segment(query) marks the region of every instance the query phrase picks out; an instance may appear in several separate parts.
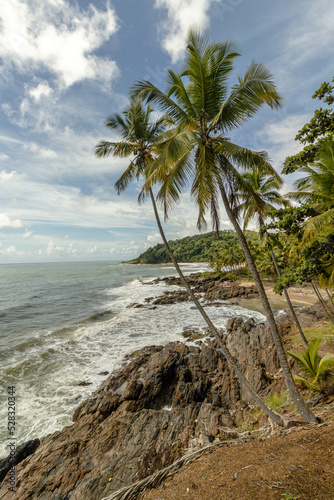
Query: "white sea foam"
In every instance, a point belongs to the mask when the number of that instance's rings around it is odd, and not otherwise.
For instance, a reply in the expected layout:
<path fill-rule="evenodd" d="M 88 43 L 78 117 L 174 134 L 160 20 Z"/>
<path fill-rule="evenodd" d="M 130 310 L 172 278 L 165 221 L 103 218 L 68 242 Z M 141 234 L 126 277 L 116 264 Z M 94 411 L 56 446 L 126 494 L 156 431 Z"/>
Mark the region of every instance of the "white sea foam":
<path fill-rule="evenodd" d="M 16 385 L 18 427 L 17 434 L 19 443 L 35 437 L 40 437 L 71 424 L 71 419 L 74 409 L 96 389 L 105 377 L 101 373 L 106 371 L 111 372 L 120 367 L 125 355 L 144 346 L 154 344 L 158 345 L 183 339 L 182 333 L 185 326 L 205 330 L 206 326 L 202 318 L 190 301 L 171 305 L 161 305 L 153 309 L 145 302 L 145 298 L 158 296 L 169 290 L 179 290 L 179 287 L 171 287 L 162 282 L 153 285 L 147 283 L 155 276 L 151 270 L 151 278 L 146 275 L 132 279 L 124 279 L 125 284 L 101 288 L 101 301 L 99 309 L 95 308 L 98 320 L 90 319 L 72 324 L 65 328 L 44 331 L 31 335 L 25 344 L 19 344 L 9 352 L 0 374 L 5 385 Z M 224 328 L 229 318 L 238 315 L 245 318 L 254 317 L 256 321 L 263 321 L 263 315 L 257 312 L 251 311 L 229 304 L 228 307 L 207 307 L 207 313 L 218 328 Z M 1 405 L 0 420 L 2 424 L 1 435 L 6 437 L 6 416 L 5 405 Z M 1 443 L 0 456 L 4 456 L 6 440 Z M 187 265 L 193 273 L 201 266 Z M 142 304 L 142 308 L 128 307 L 133 303 Z M 77 386 L 81 382 L 87 382 L 92 385 Z M 105 320 L 100 313 L 108 313 Z M 144 274 L 136 268 L 137 274 Z"/>

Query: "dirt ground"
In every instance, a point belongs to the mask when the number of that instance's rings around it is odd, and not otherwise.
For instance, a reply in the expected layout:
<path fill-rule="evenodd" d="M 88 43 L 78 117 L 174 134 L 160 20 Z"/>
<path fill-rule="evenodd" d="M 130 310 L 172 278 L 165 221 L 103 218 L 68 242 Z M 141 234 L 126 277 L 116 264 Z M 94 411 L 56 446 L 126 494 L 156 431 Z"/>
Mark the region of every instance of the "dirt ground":
<path fill-rule="evenodd" d="M 322 425 L 299 430 L 291 429 L 284 434 L 246 443 L 223 445 L 204 455 L 166 480 L 156 489 L 147 491 L 141 499 L 145 500 L 219 500 L 223 499 L 236 500 L 265 500 L 269 499 L 304 500 L 334 500 L 334 423 L 327 423 Z"/>
<path fill-rule="evenodd" d="M 334 397 L 332 396 L 314 409 L 316 415 L 325 422 L 319 426 L 311 426 L 280 431 L 272 437 L 243 443 L 225 444 L 215 448 L 168 478 L 157 488 L 146 492 L 140 500 L 226 500 L 334 500 Z M 317 300 L 312 287 L 296 286 L 289 289 L 289 294 L 295 306 L 313 305 Z M 268 282 L 266 289 L 269 298 L 275 308 L 286 307 L 284 299 L 272 291 L 272 287 Z M 256 309 L 260 306 L 255 298 L 252 305 L 247 298 L 247 306 Z M 332 344 L 325 344 L 325 352 L 334 352 Z M 285 339 L 287 343 L 286 348 L 290 347 L 289 339 Z"/>

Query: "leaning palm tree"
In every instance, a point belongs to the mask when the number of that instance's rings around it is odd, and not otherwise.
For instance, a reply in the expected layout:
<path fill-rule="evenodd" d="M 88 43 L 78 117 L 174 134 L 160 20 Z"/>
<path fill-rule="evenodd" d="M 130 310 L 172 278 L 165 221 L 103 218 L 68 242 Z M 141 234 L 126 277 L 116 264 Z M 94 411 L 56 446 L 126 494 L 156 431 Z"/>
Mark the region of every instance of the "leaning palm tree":
<path fill-rule="evenodd" d="M 237 209 L 244 221 L 243 230 L 245 231 L 250 221 L 255 217 L 258 219 L 258 223 L 261 229 L 266 232 L 264 219 L 267 212 L 274 209 L 278 206 L 282 206 L 286 207 L 290 205 L 288 201 L 282 197 L 278 190 L 283 184 L 281 180 L 270 175 L 263 175 L 258 169 L 251 172 L 245 172 L 242 176 L 249 186 L 251 193 L 242 191 L 238 194 L 238 199 L 242 202 L 238 205 Z M 285 287 L 283 292 L 294 321 L 301 337 L 306 347 L 308 343 L 289 296 L 287 289 Z M 271 258 L 275 268 L 277 276 L 281 278 L 281 272 L 271 245 L 269 249 Z M 261 205 L 257 200 L 261 200 Z"/>
<path fill-rule="evenodd" d="M 162 91 L 148 81 L 140 81 L 133 86 L 133 95 L 139 95 L 160 106 L 161 110 L 171 116 L 176 125 L 165 144 L 157 162 L 150 166 L 147 173 L 146 190 L 153 184 L 160 182 L 161 186 L 158 196 L 164 203 L 166 214 L 171 205 L 179 199 L 188 181 L 192 178 L 191 193 L 199 209 L 198 226 L 203 227 L 205 220 L 205 213 L 210 207 L 215 229 L 219 228 L 219 213 L 218 200 L 221 196 L 227 214 L 239 238 L 262 302 L 288 388 L 295 403 L 304 420 L 310 422 L 317 421 L 315 417 L 302 399 L 293 379 L 276 322 L 262 283 L 242 230 L 237 221 L 235 210 L 235 193 L 243 186 L 248 189 L 238 169 L 249 170 L 256 168 L 267 174 L 278 176 L 268 161 L 266 152 L 255 152 L 231 142 L 227 134 L 236 129 L 249 119 L 265 104 L 275 109 L 279 107 L 281 100 L 270 73 L 261 64 L 251 63 L 244 76 L 239 76 L 236 84 L 229 89 L 228 78 L 233 68 L 233 61 L 238 56 L 233 43 L 211 43 L 206 36 L 190 29 L 188 40 L 184 70 L 178 74 L 169 69 L 166 90 Z"/>
<path fill-rule="evenodd" d="M 149 106 L 145 109 L 140 99 L 133 99 L 122 115 L 114 114 L 108 117 L 106 124 L 109 128 L 114 129 L 121 134 L 122 140 L 118 142 L 100 141 L 95 150 L 97 157 L 105 157 L 111 154 L 120 157 L 132 157 L 129 166 L 115 184 L 116 191 L 120 194 L 129 184 L 133 180 L 145 175 L 145 171 L 159 158 L 158 153 L 159 145 L 168 137 L 168 133 L 164 136 L 160 135 L 164 129 L 164 119 L 162 118 L 150 124 L 150 115 L 153 109 Z M 248 382 L 238 364 L 235 360 L 202 306 L 191 289 L 180 268 L 169 246 L 162 227 L 151 185 L 148 190 L 151 199 L 156 220 L 159 230 L 167 251 L 188 293 L 211 331 L 216 338 L 228 361 L 241 381 L 249 392 L 255 401 L 273 421 L 282 426 L 284 422 L 280 415 L 273 411 L 258 395 Z M 139 196 L 139 202 L 144 198 L 145 190 Z"/>

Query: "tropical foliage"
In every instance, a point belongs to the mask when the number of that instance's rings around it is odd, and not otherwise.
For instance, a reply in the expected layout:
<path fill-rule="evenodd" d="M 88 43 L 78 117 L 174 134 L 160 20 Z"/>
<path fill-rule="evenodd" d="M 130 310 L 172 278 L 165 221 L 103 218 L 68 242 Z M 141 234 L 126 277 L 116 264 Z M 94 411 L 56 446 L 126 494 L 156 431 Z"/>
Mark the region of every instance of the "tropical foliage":
<path fill-rule="evenodd" d="M 333 384 L 332 384 L 334 377 L 334 355 L 329 353 L 326 354 L 321 357 L 319 356 L 318 351 L 322 340 L 318 338 L 315 338 L 309 342 L 306 351 L 297 352 L 293 351 L 287 351 L 288 354 L 296 361 L 298 366 L 304 377 L 296 376 L 294 378 L 302 387 L 306 387 L 313 390 L 325 393 L 334 390 Z"/>
<path fill-rule="evenodd" d="M 213 256 L 218 254 L 226 248 L 233 248 L 236 246 L 240 247 L 237 235 L 232 231 L 220 231 L 219 234 L 212 232 L 191 236 L 176 240 L 169 240 L 169 245 L 177 259 L 182 262 L 208 262 Z M 163 244 L 158 244 L 148 249 L 137 258 L 131 261 L 133 263 L 154 264 L 171 262 L 170 258 Z M 253 237 L 256 238 L 256 233 L 253 233 Z"/>
<path fill-rule="evenodd" d="M 295 139 L 305 145 L 303 150 L 299 153 L 293 156 L 287 157 L 284 163 L 283 173 L 289 174 L 304 166 L 308 165 L 315 161 L 323 140 L 328 134 L 334 134 L 334 110 L 320 108 L 314 112 L 314 116 L 298 133 Z M 312 97 L 315 99 L 321 100 L 330 107 L 334 103 L 334 87 L 327 82 L 324 82 Z M 331 82 L 334 83 L 334 76 Z"/>
<path fill-rule="evenodd" d="M 239 191 L 236 196 L 239 201 L 237 208 L 238 216 L 244 220 L 243 229 L 245 230 L 252 219 L 256 217 L 259 226 L 264 226 L 264 220 L 268 212 L 280 206 L 288 207 L 290 203 L 277 191 L 282 187 L 283 181 L 277 176 L 265 175 L 258 170 L 252 170 L 254 171 L 242 173 L 242 177 L 247 185 L 247 190 Z"/>
<path fill-rule="evenodd" d="M 308 165 L 302 166 L 299 170 L 303 177 L 294 182 L 295 192 L 289 193 L 288 197 L 296 200 L 304 204 L 311 206 L 316 210 L 317 214 L 308 221 L 305 226 L 306 232 L 306 236 L 314 235 L 315 230 L 327 229 L 332 230 L 334 223 L 334 136 L 330 135 L 322 140 L 319 150 L 316 156 L 316 161 Z"/>

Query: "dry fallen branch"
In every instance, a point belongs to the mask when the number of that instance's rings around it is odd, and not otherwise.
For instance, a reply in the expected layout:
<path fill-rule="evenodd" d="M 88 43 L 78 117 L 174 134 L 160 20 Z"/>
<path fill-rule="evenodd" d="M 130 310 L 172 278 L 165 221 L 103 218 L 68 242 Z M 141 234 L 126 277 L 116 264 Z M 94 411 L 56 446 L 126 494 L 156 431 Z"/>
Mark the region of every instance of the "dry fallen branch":
<path fill-rule="evenodd" d="M 233 476 L 231 477 L 236 479 L 238 474 L 244 470 L 245 469 L 247 469 L 253 466 L 253 464 L 246 466 L 241 469 L 234 474 L 234 478 Z"/>
<path fill-rule="evenodd" d="M 239 439 L 237 440 L 228 440 L 209 445 L 198 450 L 188 453 L 166 468 L 156 472 L 150 476 L 127 487 L 118 490 L 108 496 L 103 498 L 102 500 L 139 500 L 142 494 L 148 489 L 152 489 L 158 487 L 164 479 L 174 474 L 203 455 L 212 451 L 217 447 L 230 444 L 240 444 L 246 442 L 246 439 Z"/>

